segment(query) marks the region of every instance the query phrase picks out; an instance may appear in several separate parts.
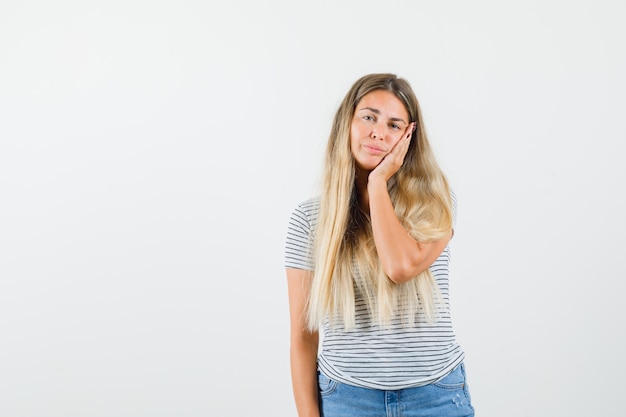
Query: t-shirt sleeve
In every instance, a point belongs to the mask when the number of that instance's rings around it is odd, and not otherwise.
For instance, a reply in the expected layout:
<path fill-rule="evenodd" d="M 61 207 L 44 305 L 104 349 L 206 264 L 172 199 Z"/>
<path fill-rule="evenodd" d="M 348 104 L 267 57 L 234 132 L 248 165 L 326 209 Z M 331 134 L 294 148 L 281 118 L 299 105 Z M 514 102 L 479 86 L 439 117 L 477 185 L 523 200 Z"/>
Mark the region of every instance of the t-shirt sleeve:
<path fill-rule="evenodd" d="M 312 255 L 313 242 L 312 231 L 312 220 L 311 216 L 310 205 L 304 203 L 297 206 L 292 213 L 288 224 L 285 247 L 285 267 L 308 270 L 314 270 L 314 263 Z"/>

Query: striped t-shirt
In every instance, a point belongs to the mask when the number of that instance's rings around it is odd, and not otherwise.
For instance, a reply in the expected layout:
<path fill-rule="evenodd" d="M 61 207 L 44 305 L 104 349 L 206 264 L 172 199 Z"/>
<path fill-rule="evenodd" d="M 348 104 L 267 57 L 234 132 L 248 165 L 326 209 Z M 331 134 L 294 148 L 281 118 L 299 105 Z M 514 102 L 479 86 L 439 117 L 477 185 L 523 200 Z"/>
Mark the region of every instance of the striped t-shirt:
<path fill-rule="evenodd" d="M 449 269 L 450 250 L 447 246 L 430 268 L 440 290 L 443 301 L 436 311 L 437 319 L 433 324 L 418 318 L 414 326 L 409 327 L 399 319 L 384 328 L 372 324 L 365 302 L 355 287 L 356 327 L 347 331 L 341 326 L 331 327 L 326 320 L 321 331 L 322 344 L 318 357 L 318 369 L 331 379 L 350 385 L 369 388 L 391 390 L 423 386 L 441 379 L 463 361 L 464 353 L 455 338 L 450 314 L 448 273 Z M 289 220 L 285 251 L 285 268 L 313 270 L 314 264 L 311 254 L 313 239 L 319 208 L 319 199 L 315 198 L 303 202 L 296 207 Z M 453 211 L 456 217 L 456 198 L 452 193 Z"/>

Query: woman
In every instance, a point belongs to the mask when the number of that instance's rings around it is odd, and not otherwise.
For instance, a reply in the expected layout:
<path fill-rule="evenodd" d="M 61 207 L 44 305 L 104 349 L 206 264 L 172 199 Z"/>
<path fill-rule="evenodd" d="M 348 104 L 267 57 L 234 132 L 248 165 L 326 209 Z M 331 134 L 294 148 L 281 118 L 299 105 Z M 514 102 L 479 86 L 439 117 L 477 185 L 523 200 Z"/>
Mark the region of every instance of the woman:
<path fill-rule="evenodd" d="M 318 416 L 474 416 L 463 365 L 464 353 L 456 341 L 451 323 L 448 292 L 449 241 L 454 233 L 455 201 L 445 176 L 436 162 L 427 138 L 418 102 L 408 82 L 392 74 L 369 74 L 356 81 L 345 97 L 335 116 L 326 150 L 321 194 L 298 205 L 291 216 L 287 237 L 285 262 L 288 284 L 291 327 L 291 365 L 293 390 L 299 417 Z M 322 343 L 318 353 L 320 330 Z"/>

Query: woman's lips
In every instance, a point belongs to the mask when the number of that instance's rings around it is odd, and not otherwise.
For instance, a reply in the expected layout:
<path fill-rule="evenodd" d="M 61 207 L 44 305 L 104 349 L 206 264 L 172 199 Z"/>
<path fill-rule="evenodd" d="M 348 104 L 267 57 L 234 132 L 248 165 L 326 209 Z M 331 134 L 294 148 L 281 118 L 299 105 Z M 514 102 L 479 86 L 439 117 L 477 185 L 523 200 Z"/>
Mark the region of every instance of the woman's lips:
<path fill-rule="evenodd" d="M 381 154 L 385 152 L 384 150 L 377 147 L 368 145 L 364 145 L 364 148 L 369 152 L 373 154 Z"/>

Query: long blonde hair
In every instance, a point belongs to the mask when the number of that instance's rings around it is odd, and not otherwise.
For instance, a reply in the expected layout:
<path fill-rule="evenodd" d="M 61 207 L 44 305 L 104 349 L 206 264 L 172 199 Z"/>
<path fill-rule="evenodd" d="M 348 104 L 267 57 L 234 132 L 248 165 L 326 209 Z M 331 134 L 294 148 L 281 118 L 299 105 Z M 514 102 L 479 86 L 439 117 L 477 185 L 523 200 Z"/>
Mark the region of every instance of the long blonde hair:
<path fill-rule="evenodd" d="M 402 167 L 388 182 L 388 189 L 397 216 L 413 238 L 420 242 L 427 242 L 447 236 L 452 227 L 453 217 L 448 183 L 434 156 L 427 138 L 418 101 L 407 81 L 392 74 L 368 74 L 356 81 L 344 98 L 334 118 L 326 150 L 322 174 L 319 216 L 313 245 L 315 264 L 307 310 L 307 323 L 310 330 L 316 330 L 326 317 L 333 323 L 342 323 L 347 330 L 355 326 L 355 289 L 361 293 L 374 323 L 382 325 L 389 324 L 391 319 L 400 315 L 410 324 L 414 324 L 417 314 L 423 314 L 429 322 L 434 319 L 437 302 L 440 298 L 438 287 L 429 268 L 404 284 L 394 284 L 383 271 L 374 244 L 369 217 L 359 209 L 355 181 L 355 163 L 350 148 L 350 129 L 356 106 L 365 95 L 376 90 L 390 91 L 404 104 L 410 119 L 417 124 Z"/>

